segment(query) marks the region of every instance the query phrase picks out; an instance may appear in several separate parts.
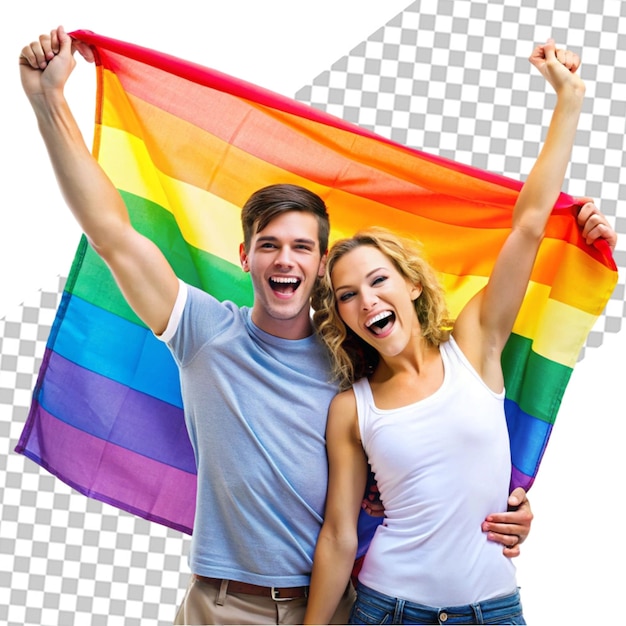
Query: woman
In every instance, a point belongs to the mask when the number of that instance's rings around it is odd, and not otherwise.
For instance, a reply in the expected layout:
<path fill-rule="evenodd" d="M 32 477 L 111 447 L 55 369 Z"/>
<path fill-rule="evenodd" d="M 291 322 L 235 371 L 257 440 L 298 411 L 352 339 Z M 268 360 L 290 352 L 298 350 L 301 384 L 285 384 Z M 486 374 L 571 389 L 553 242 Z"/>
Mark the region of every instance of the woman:
<path fill-rule="evenodd" d="M 327 431 L 330 478 L 325 519 L 316 548 L 306 623 L 327 623 L 348 582 L 356 548 L 356 521 L 370 461 L 386 511 L 386 522 L 377 530 L 359 576 L 358 595 L 350 623 L 461 623 L 524 624 L 513 564 L 481 531 L 481 522 L 489 510 L 505 510 L 511 469 L 508 436 L 504 413 L 504 384 L 500 358 L 525 293 L 547 220 L 560 192 L 572 148 L 586 87 L 575 73 L 580 61 L 575 53 L 556 49 L 553 39 L 535 49 L 529 59 L 556 91 L 557 100 L 544 146 L 521 191 L 513 213 L 512 228 L 500 252 L 486 287 L 467 303 L 452 326 L 448 321 L 443 293 L 432 270 L 411 245 L 392 234 L 374 230 L 337 243 L 329 253 L 326 276 L 314 301 L 318 329 L 333 354 L 334 370 L 344 390 L 331 403 Z"/>

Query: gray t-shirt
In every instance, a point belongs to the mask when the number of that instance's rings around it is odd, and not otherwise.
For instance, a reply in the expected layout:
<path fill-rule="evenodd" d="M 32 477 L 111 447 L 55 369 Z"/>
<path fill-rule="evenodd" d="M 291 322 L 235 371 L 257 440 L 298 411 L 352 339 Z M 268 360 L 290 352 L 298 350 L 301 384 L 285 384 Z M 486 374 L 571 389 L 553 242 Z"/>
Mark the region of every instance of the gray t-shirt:
<path fill-rule="evenodd" d="M 166 341 L 179 367 L 185 417 L 198 468 L 198 491 L 190 560 L 190 570 L 200 575 L 237 580 L 267 586 L 296 586 L 308 584 L 315 544 L 321 526 L 327 486 L 327 463 L 325 445 L 325 430 L 329 403 L 336 392 L 336 385 L 328 383 L 328 361 L 325 350 L 316 335 L 299 340 L 281 339 L 263 332 L 252 323 L 250 309 L 219 301 L 202 291 L 181 282 L 178 299 L 167 329 L 161 338 Z"/>

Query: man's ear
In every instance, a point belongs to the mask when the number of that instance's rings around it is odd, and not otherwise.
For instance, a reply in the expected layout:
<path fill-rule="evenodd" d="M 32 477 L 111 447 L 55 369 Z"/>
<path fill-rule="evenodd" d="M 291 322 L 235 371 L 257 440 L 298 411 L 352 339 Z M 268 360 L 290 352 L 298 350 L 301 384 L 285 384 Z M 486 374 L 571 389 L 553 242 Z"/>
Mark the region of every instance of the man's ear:
<path fill-rule="evenodd" d="M 321 258 L 320 263 L 318 270 L 318 277 L 322 277 L 324 274 L 326 269 L 326 265 L 328 257 L 328 250 L 326 250 L 323 254 Z"/>
<path fill-rule="evenodd" d="M 245 272 L 249 272 L 248 254 L 246 252 L 244 243 L 241 243 L 239 249 L 240 262 L 243 270 Z"/>

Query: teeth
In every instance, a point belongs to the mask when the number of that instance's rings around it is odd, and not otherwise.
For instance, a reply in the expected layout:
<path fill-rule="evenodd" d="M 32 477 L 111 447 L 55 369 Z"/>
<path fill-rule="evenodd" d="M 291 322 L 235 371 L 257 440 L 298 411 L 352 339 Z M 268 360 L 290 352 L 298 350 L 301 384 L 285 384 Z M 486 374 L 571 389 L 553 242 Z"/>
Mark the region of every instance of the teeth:
<path fill-rule="evenodd" d="M 290 277 L 272 277 L 272 281 L 277 283 L 286 284 L 295 284 L 299 282 L 300 281 L 296 278 Z"/>
<path fill-rule="evenodd" d="M 385 311 L 378 314 L 366 322 L 366 326 L 369 328 L 370 327 L 377 322 L 391 316 L 393 314 L 389 311 Z"/>

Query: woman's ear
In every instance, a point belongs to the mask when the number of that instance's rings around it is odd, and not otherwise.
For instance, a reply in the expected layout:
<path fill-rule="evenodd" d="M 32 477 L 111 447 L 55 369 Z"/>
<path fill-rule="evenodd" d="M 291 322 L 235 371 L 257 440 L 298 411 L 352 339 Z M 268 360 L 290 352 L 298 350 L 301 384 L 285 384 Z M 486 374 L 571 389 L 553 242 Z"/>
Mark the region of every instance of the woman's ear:
<path fill-rule="evenodd" d="M 414 301 L 418 299 L 421 294 L 423 290 L 421 284 L 417 284 L 412 287 L 410 291 L 411 300 Z"/>

